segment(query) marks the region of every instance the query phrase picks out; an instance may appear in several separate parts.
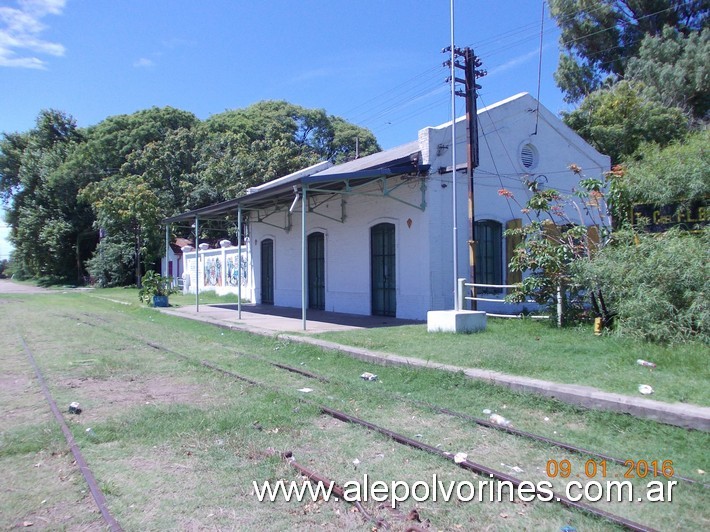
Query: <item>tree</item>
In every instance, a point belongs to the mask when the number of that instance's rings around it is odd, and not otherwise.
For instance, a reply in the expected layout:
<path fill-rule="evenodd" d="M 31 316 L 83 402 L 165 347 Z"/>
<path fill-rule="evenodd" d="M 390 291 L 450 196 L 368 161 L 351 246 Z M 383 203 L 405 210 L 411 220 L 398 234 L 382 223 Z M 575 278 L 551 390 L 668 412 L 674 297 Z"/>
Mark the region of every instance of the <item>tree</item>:
<path fill-rule="evenodd" d="M 128 115 L 112 116 L 85 130 L 79 130 L 71 117 L 59 111 L 42 111 L 34 129 L 25 133 L 5 133 L 0 140 L 0 196 L 9 206 L 7 215 L 16 251 L 16 269 L 30 276 L 82 279 L 85 261 L 95 252 L 101 228 L 106 232 L 89 264 L 89 271 L 104 284 L 122 284 L 130 281 L 132 270 L 139 280 L 143 263 L 150 265 L 160 250 L 159 223 L 162 218 L 238 196 L 247 189 L 325 159 L 341 161 L 354 157 L 356 141 L 363 156 L 380 149 L 372 133 L 319 110 L 307 109 L 284 102 L 262 102 L 245 109 L 224 112 L 201 123 L 193 114 L 168 107 L 147 109 Z"/>
<path fill-rule="evenodd" d="M 676 342 L 695 340 L 710 342 L 710 310 L 708 295 L 710 291 L 710 228 L 682 231 L 675 229 L 659 234 L 646 233 L 642 224 L 632 228 L 627 214 L 634 203 L 648 203 L 658 206 L 678 204 L 681 208 L 697 201 L 706 201 L 710 194 L 710 155 L 707 149 L 710 139 L 710 132 L 704 129 L 661 149 L 652 144 L 643 144 L 634 157 L 621 168 L 615 169 L 612 188 L 617 216 L 623 228 L 613 233 L 610 243 L 592 258 L 578 261 L 574 267 L 574 276 L 582 285 L 599 287 L 604 293 L 609 308 L 616 314 L 620 332 L 653 341 Z"/>
<path fill-rule="evenodd" d="M 22 164 L 22 159 L 24 152 L 28 145 L 30 138 L 29 133 L 3 133 L 0 143 L 0 199 L 5 203 L 9 202 L 13 195 L 18 189 L 20 185 L 20 171 Z"/>
<path fill-rule="evenodd" d="M 96 215 L 96 223 L 102 231 L 111 236 L 106 245 L 120 243 L 122 249 L 128 249 L 123 243 L 132 243 L 133 265 L 135 269 L 135 283 L 139 287 L 142 276 L 142 262 L 153 263 L 160 255 L 160 220 L 162 216 L 158 198 L 150 184 L 139 176 L 120 176 L 116 175 L 85 187 L 81 194 L 92 206 Z M 95 263 L 94 274 L 106 285 L 124 284 L 127 280 L 111 278 L 103 264 Z M 127 264 L 125 256 L 120 263 Z M 103 251 L 100 244 L 99 253 Z"/>
<path fill-rule="evenodd" d="M 662 150 L 650 143 L 641 145 L 634 158 L 615 170 L 614 185 L 613 189 L 616 197 L 614 208 L 615 215 L 622 222 L 630 222 L 628 215 L 633 203 L 645 203 L 660 206 L 676 203 L 681 209 L 695 202 L 707 200 L 710 195 L 710 153 L 707 148 L 710 143 L 710 131 L 703 130 L 689 134 L 686 138 L 671 144 Z"/>
<path fill-rule="evenodd" d="M 587 95 L 602 87 L 609 77 L 613 82 L 624 78 L 629 60 L 638 54 L 644 36 L 659 36 L 666 25 L 685 35 L 705 28 L 710 14 L 710 6 L 706 0 L 550 0 L 551 13 L 561 30 L 560 43 L 562 51 L 555 80 L 565 94 L 565 100 L 571 103 L 578 102 Z"/>
<path fill-rule="evenodd" d="M 7 219 L 12 228 L 10 237 L 15 249 L 14 255 L 17 274 L 45 278 L 49 280 L 78 280 L 81 276 L 81 270 L 76 259 L 78 251 L 77 245 L 82 229 L 75 221 L 80 218 L 81 206 L 76 203 L 76 192 L 81 185 L 80 181 L 67 174 L 65 165 L 84 139 L 73 118 L 60 111 L 44 110 L 38 116 L 35 129 L 23 134 L 5 135 L 0 145 L 2 170 L 1 184 L 3 197 L 8 206 Z"/>
<path fill-rule="evenodd" d="M 558 314 L 558 323 L 569 320 L 584 311 L 584 292 L 587 287 L 579 284 L 574 277 L 573 266 L 576 261 L 592 258 L 594 254 L 608 243 L 611 232 L 611 220 L 606 199 L 607 175 L 604 180 L 584 177 L 581 168 L 574 164 L 569 167 L 580 178 L 574 195 L 564 195 L 556 190 L 535 186 L 531 188 L 532 195 L 521 210 L 529 219 L 529 223 L 519 228 L 510 229 L 505 232 L 506 236 L 520 238 L 520 243 L 515 249 L 510 264 L 511 271 L 530 273 L 507 299 L 512 302 L 522 302 L 530 298 L 556 312 L 558 303 L 563 306 L 562 314 Z M 510 191 L 501 188 L 499 194 L 515 201 Z"/>
<path fill-rule="evenodd" d="M 125 175 L 140 175 L 156 194 L 159 199 L 160 210 L 166 216 L 171 216 L 190 208 L 191 204 L 189 199 L 196 186 L 196 168 L 199 142 L 200 138 L 196 128 L 181 127 L 177 129 L 168 131 L 163 138 L 149 143 L 129 155 L 121 168 L 121 173 Z"/>
<path fill-rule="evenodd" d="M 196 187 L 190 200 L 191 206 L 199 206 L 236 197 L 249 188 L 288 174 L 321 161 L 329 159 L 340 162 L 355 157 L 356 138 L 359 145 L 360 155 L 366 155 L 381 150 L 371 132 L 347 122 L 340 118 L 327 115 L 324 110 L 303 108 L 284 101 L 263 101 L 241 110 L 232 110 L 210 117 L 200 127 L 200 138 L 198 143 Z"/>
<path fill-rule="evenodd" d="M 610 88 L 597 90 L 586 98 L 577 110 L 563 115 L 564 122 L 578 133 L 600 152 L 610 156 L 613 164 L 618 164 L 633 154 L 642 142 L 651 142 L 663 146 L 686 135 L 689 129 L 688 119 L 680 108 L 667 107 L 643 95 L 641 87 L 623 80 Z"/>
<path fill-rule="evenodd" d="M 643 87 L 642 93 L 668 107 L 679 107 L 696 120 L 707 120 L 710 109 L 710 64 L 708 60 L 710 56 L 710 29 L 706 28 L 701 32 L 694 32 L 686 35 L 674 28 L 666 27 L 660 36 L 647 35 L 643 40 L 637 57 L 631 58 L 628 63 L 627 79 L 637 82 Z"/>

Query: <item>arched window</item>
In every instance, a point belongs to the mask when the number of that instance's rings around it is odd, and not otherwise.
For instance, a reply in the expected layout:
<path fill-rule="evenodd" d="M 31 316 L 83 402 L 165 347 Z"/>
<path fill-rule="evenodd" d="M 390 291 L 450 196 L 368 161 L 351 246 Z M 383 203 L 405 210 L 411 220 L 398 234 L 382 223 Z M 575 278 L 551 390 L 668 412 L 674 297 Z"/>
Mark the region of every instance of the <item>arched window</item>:
<path fill-rule="evenodd" d="M 493 220 L 480 220 L 475 223 L 476 255 L 476 283 L 501 285 L 503 280 L 502 271 L 502 224 Z M 482 288 L 477 291 L 483 293 L 501 293 L 502 289 L 488 288 Z"/>

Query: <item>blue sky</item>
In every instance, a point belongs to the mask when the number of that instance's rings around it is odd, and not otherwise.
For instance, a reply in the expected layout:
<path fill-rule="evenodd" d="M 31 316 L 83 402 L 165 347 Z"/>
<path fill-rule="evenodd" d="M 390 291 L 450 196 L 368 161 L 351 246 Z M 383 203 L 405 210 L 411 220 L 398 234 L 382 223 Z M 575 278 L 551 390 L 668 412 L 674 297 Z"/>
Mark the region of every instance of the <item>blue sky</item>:
<path fill-rule="evenodd" d="M 450 43 L 450 0 L 361 0 L 355 3 L 339 0 L 249 0 L 0 0 L 0 132 L 31 130 L 40 109 L 55 108 L 71 114 L 81 127 L 95 124 L 109 116 L 133 112 L 153 106 L 171 106 L 194 113 L 200 120 L 229 109 L 241 108 L 264 99 L 281 99 L 310 108 L 318 108 L 372 130 L 385 149 L 416 139 L 418 129 L 450 120 L 450 99 L 441 49 Z M 537 93 L 542 0 L 455 0 L 456 45 L 473 47 L 490 74 L 482 79 L 479 105 L 488 105 L 519 92 Z M 558 32 L 546 9 L 543 37 L 541 102 L 554 112 L 568 109 L 552 79 L 558 56 Z M 0 258 L 7 252 L 0 241 Z M 463 114 L 463 101 L 458 101 L 459 114 Z"/>

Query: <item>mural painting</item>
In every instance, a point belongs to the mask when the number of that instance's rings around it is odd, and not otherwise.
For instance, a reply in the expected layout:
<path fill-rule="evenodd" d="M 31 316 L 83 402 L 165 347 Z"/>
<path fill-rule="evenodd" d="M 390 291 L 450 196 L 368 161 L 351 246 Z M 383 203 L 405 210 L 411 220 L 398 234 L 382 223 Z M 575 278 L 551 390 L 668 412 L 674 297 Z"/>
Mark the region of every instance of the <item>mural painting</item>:
<path fill-rule="evenodd" d="M 205 286 L 221 286 L 222 284 L 221 276 L 222 270 L 221 262 L 219 257 L 205 259 L 204 276 L 204 282 Z"/>
<path fill-rule="evenodd" d="M 226 283 L 229 286 L 238 286 L 239 282 L 239 270 L 238 257 L 234 255 L 227 258 L 226 261 L 227 272 Z M 242 286 L 246 286 L 248 282 L 248 263 L 246 255 L 241 256 L 242 270 L 242 278 L 241 280 Z"/>

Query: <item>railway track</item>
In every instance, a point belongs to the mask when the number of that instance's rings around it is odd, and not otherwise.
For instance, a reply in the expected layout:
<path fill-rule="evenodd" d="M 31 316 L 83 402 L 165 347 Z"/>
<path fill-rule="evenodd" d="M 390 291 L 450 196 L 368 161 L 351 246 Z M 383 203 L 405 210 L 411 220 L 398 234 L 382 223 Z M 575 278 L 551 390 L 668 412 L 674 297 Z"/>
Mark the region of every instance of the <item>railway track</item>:
<path fill-rule="evenodd" d="M 416 440 L 374 423 L 327 406 L 316 401 L 300 398 L 302 402 L 317 407 L 321 413 L 343 422 L 363 427 L 372 432 L 380 434 L 402 445 L 437 456 L 463 469 L 503 482 L 507 482 L 517 487 L 524 481 L 506 473 L 467 459 L 459 460 L 453 454 Z M 601 459 L 623 465 L 624 460 L 524 431 L 500 425 L 430 403 L 386 392 L 394 396 L 393 399 L 406 401 L 413 405 L 441 414 L 465 420 L 490 429 L 503 432 L 515 437 L 528 439 L 544 445 L 552 446 L 570 452 Z M 121 331 L 125 337 L 144 344 L 150 348 L 168 353 L 185 362 L 198 363 L 202 366 L 232 379 L 281 394 L 286 394 L 284 390 L 240 374 L 208 360 L 200 360 L 145 338 Z M 629 530 L 654 530 L 648 526 L 605 511 L 585 503 L 571 500 L 560 493 L 554 493 L 552 500 L 566 507 L 589 514 Z M 235 351 L 236 356 L 248 358 L 297 375 L 327 384 L 336 385 L 342 384 L 328 377 L 253 354 Z M 297 469 L 308 478 L 324 481 L 324 477 L 297 464 L 287 452 L 282 454 Z M 388 528 L 386 521 L 374 519 L 363 507 L 357 508 L 367 520 L 372 521 L 378 528 Z M 93 323 L 78 319 L 81 322 L 92 327 L 116 329 L 114 323 Z M 100 509 L 105 508 L 105 499 L 101 495 L 93 497 Z M 700 484 L 695 480 L 676 475 L 672 477 L 688 483 Z M 113 520 L 113 524 L 104 517 L 112 530 L 120 530 L 120 525 Z M 21 338 L 26 351 L 30 357 L 31 353 L 25 341 Z M 65 317 L 77 320 L 75 316 Z"/>

